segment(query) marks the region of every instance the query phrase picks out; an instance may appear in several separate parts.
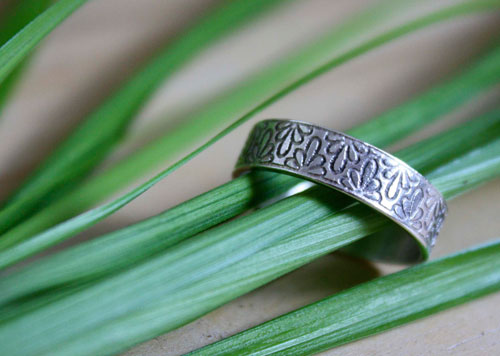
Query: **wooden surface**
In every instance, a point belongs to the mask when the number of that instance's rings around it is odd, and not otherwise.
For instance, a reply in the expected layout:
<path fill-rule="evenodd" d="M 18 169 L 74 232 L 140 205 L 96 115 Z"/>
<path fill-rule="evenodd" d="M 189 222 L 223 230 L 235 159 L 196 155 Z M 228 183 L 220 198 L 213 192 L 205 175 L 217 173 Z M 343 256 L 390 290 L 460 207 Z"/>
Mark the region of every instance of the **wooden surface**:
<path fill-rule="evenodd" d="M 93 0 L 51 34 L 40 47 L 28 72 L 5 111 L 0 126 L 0 195 L 4 196 L 19 183 L 73 126 L 158 47 L 169 40 L 216 2 L 200 0 Z M 242 142 L 254 121 L 269 117 L 286 117 L 304 120 L 340 130 L 346 129 L 398 104 L 455 72 L 488 46 L 500 31 L 500 17 L 496 15 L 478 15 L 435 26 L 392 43 L 333 71 L 285 98 L 233 133 L 125 208 L 78 238 L 89 238 L 145 218 L 229 180 L 232 166 Z M 293 2 L 266 15 L 207 50 L 164 86 L 142 112 L 130 135 L 130 141 L 110 158 L 108 163 L 124 155 L 130 148 L 146 139 L 149 125 L 168 125 L 169 119 L 252 73 L 282 55 L 302 45 L 371 1 L 302 0 Z M 239 299 L 178 330 L 145 343 L 129 351 L 126 355 L 177 355 L 217 340 L 376 276 L 396 270 L 398 266 L 376 265 L 334 255 L 330 255 Z M 500 355 L 500 294 L 496 294 L 382 334 L 329 351 L 324 355 Z M 500 237 L 500 182 L 495 181 L 451 202 L 450 213 L 432 257 L 438 257 L 495 237 Z M 498 88 L 421 134 L 406 141 L 410 142 L 487 110 L 499 102 L 500 92 Z"/>

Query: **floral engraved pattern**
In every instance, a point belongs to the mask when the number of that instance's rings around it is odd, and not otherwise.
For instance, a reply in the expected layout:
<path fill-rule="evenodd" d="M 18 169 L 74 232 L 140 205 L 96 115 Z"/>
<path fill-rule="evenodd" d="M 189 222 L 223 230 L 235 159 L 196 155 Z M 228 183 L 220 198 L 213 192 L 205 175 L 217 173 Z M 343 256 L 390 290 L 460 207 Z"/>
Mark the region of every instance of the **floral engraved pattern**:
<path fill-rule="evenodd" d="M 266 129 L 262 134 L 259 145 L 256 145 L 257 149 L 256 154 L 256 158 L 263 162 L 271 162 L 273 158 L 272 152 L 274 149 L 274 145 L 271 143 L 272 131 L 271 129 Z"/>
<path fill-rule="evenodd" d="M 273 130 L 271 128 L 267 128 L 255 127 L 250 136 L 247 142 L 246 146 L 244 150 L 244 158 L 240 156 L 240 160 L 250 162 L 270 162 L 274 159 L 272 153 L 274 149 L 274 145 L 271 140 L 273 134 Z"/>
<path fill-rule="evenodd" d="M 419 181 L 418 177 L 412 174 L 409 170 L 394 164 L 394 163 L 387 160 L 383 160 L 383 163 L 387 168 L 384 169 L 382 173 L 383 178 L 387 182 L 384 193 L 385 195 L 385 199 L 391 202 L 395 202 L 399 200 L 402 196 L 404 194 L 408 193 L 413 187 L 418 185 Z"/>
<path fill-rule="evenodd" d="M 404 174 L 401 170 L 395 170 L 395 172 L 391 172 L 392 174 L 388 173 L 391 171 L 387 171 L 384 176 L 388 179 L 388 184 L 385 191 L 386 198 L 393 201 L 398 200 L 404 188 L 403 178 Z"/>
<path fill-rule="evenodd" d="M 285 157 L 291 150 L 294 145 L 300 144 L 304 142 L 306 136 L 310 135 L 313 131 L 311 127 L 298 123 L 287 121 L 277 123 L 276 128 L 277 131 L 275 136 L 277 143 L 277 155 L 280 157 Z"/>
<path fill-rule="evenodd" d="M 413 235 L 422 241 L 430 249 L 434 243 L 444 220 L 447 210 L 446 203 L 441 195 L 424 177 L 407 165 L 396 158 L 370 145 L 336 131 L 328 130 L 301 122 L 286 120 L 265 120 L 255 126 L 243 150 L 236 167 L 239 171 L 255 167 L 266 167 L 290 172 L 345 192 L 390 217 Z"/>
<path fill-rule="evenodd" d="M 341 178 L 341 184 L 349 190 L 364 196 L 372 200 L 380 201 L 381 197 L 379 190 L 381 186 L 380 180 L 376 178 L 378 171 L 378 163 L 373 159 L 368 159 L 364 165 L 362 166 L 360 170 L 354 169 L 348 169 L 346 177 Z"/>
<path fill-rule="evenodd" d="M 332 159 L 330 161 L 330 169 L 335 173 L 342 173 L 345 169 L 348 162 L 356 163 L 359 162 L 361 155 L 365 154 L 367 150 L 366 147 L 354 141 L 348 142 L 344 139 L 340 138 L 332 138 L 328 135 L 325 140 L 329 142 L 327 149 L 327 153 L 331 155 Z"/>
<path fill-rule="evenodd" d="M 422 205 L 424 198 L 423 189 L 419 188 L 412 191 L 409 195 L 405 196 L 400 200 L 399 204 L 394 205 L 394 211 L 399 218 L 406 221 L 416 229 L 420 229 L 423 224 L 421 220 L 424 214 L 424 209 L 423 211 Z"/>
<path fill-rule="evenodd" d="M 309 168 L 307 169 L 308 173 L 315 176 L 323 176 L 326 174 L 326 170 L 324 166 L 326 160 L 325 156 L 318 153 L 320 151 L 322 144 L 321 139 L 317 137 L 312 137 L 306 145 L 305 149 L 299 148 L 296 149 L 292 157 L 285 159 L 285 165 L 293 169 L 299 170 L 305 167 Z"/>
<path fill-rule="evenodd" d="M 247 140 L 247 141 L 238 161 L 238 165 L 241 162 L 256 162 L 256 155 L 257 147 L 259 144 L 259 137 L 262 131 L 261 127 L 256 126 L 251 132 Z"/>
<path fill-rule="evenodd" d="M 447 213 L 447 207 L 436 193 L 430 189 L 427 190 L 428 197 L 425 203 L 425 206 L 428 212 L 428 216 L 424 221 L 425 227 L 428 232 L 427 238 L 430 242 L 431 246 L 434 246 L 436 238 L 443 223 L 445 217 Z"/>
<path fill-rule="evenodd" d="M 432 219 L 429 219 L 430 225 L 431 227 L 427 236 L 428 241 L 429 240 L 432 247 L 435 245 L 436 240 L 445 218 L 447 213 L 447 207 L 445 203 L 441 200 L 436 206 L 434 211 L 432 215 Z"/>

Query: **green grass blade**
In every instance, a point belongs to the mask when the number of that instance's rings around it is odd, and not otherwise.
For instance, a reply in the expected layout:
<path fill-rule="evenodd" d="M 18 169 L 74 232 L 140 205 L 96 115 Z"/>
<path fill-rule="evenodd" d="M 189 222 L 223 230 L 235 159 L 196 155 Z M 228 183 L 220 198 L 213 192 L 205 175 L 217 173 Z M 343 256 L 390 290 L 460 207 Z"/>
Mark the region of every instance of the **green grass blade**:
<path fill-rule="evenodd" d="M 189 354 L 194 356 L 211 355 L 309 355 L 353 341 L 415 320 L 493 292 L 500 290 L 500 239 L 491 243 L 468 250 L 365 283 L 280 317 L 219 342 Z"/>
<path fill-rule="evenodd" d="M 239 0 L 230 2 L 213 12 L 161 52 L 85 120 L 56 150 L 8 201 L 6 206 L 0 211 L 0 232 L 5 232 L 48 202 L 57 191 L 79 180 L 102 160 L 107 153 L 119 142 L 137 112 L 163 81 L 207 45 L 229 32 L 263 10 L 284 0 L 262 0 L 252 1 Z M 62 6 L 68 0 L 61 0 L 53 6 Z M 0 60 L 2 54 L 0 48 Z"/>
<path fill-rule="evenodd" d="M 317 187 L 232 222 L 175 246 L 162 255 L 130 270 L 91 286 L 86 289 L 14 319 L 4 322 L 0 327 L 1 344 L 8 353 L 29 355 L 41 353 L 83 355 L 97 352 L 113 353 L 184 324 L 222 304 L 312 260 L 391 224 L 392 223 L 361 203 L 336 212 L 335 206 L 340 205 L 334 194 L 322 187 Z M 460 186 L 452 192 L 462 192 L 500 173 L 500 139 L 488 144 L 449 164 L 455 174 L 447 175 L 447 163 L 429 177 L 447 197 L 453 181 Z M 317 219 L 304 226 L 304 219 L 312 214 Z M 301 213 L 301 207 L 307 208 L 307 214 Z M 262 222 L 266 227 L 260 226 L 254 222 Z"/>
<path fill-rule="evenodd" d="M 407 0 L 403 1 L 385 0 L 338 26 L 314 43 L 281 60 L 232 88 L 196 113 L 184 119 L 182 124 L 172 131 L 154 141 L 95 177 L 90 177 L 79 186 L 56 199 L 19 225 L 6 236 L 0 238 L 0 249 L 7 247 L 43 231 L 92 207 L 106 198 L 140 178 L 163 162 L 204 139 L 207 134 L 227 121 L 236 117 L 267 97 L 332 57 L 332 53 L 336 52 L 349 41 L 364 33 L 370 32 L 374 27 L 390 17 L 400 9 L 413 4 Z M 11 214 L 4 213 L 4 220 L 13 221 L 12 214 L 17 214 L 18 208 L 11 207 Z M 491 78 L 497 78 L 492 72 Z M 2 216 L 0 212 L 0 224 Z"/>
<path fill-rule="evenodd" d="M 60 0 L 46 10 L 27 25 L 13 37 L 2 46 L 0 48 L 0 85 L 9 74 L 29 53 L 34 47 L 58 25 L 88 0 Z"/>
<path fill-rule="evenodd" d="M 18 1 L 7 6 L 6 11 L 2 12 L 0 27 L 0 46 L 2 46 L 18 33 L 19 31 L 29 23 L 39 14 L 45 10 L 53 1 L 51 0 L 33 0 L 28 2 L 24 1 Z"/>
<path fill-rule="evenodd" d="M 24 243 L 22 248 L 15 251 L 17 257 L 11 260 L 8 265 L 21 258 L 26 257 L 55 244 L 93 225 L 119 209 L 140 195 L 168 175 L 189 161 L 215 142 L 229 133 L 251 117 L 279 99 L 321 74 L 343 63 L 385 43 L 429 25 L 455 17 L 477 11 L 483 11 L 500 6 L 500 0 L 490 1 L 484 0 L 464 3 L 439 11 L 387 32 L 352 49 L 337 57 L 298 80 L 260 104 L 201 146 L 174 164 L 151 179 L 137 187 L 128 193 L 111 202 L 98 207 L 60 224 L 36 236 Z"/>
<path fill-rule="evenodd" d="M 0 86 L 0 116 L 1 116 L 3 109 L 15 87 L 18 81 L 19 81 L 29 59 L 22 62 L 11 72 Z"/>
<path fill-rule="evenodd" d="M 52 0 L 33 0 L 29 2 L 23 1 L 9 7 L 7 9 L 6 13 L 4 13 L 0 23 L 0 47 L 2 46 L 12 37 L 49 6 Z M 8 98 L 21 76 L 26 64 L 28 58 L 26 58 L 17 65 L 12 72 L 8 75 L 0 86 L 0 115 Z"/>

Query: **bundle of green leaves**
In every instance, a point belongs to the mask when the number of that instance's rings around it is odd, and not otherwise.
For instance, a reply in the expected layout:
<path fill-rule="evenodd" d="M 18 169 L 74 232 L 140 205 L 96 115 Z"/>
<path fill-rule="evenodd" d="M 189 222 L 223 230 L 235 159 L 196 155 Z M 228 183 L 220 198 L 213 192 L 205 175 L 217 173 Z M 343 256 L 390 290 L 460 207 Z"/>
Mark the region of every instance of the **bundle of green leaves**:
<path fill-rule="evenodd" d="M 179 327 L 232 300 L 299 267 L 388 226 L 390 222 L 361 204 L 317 186 L 259 209 L 261 203 L 277 197 L 302 181 L 297 178 L 273 172 L 258 171 L 242 176 L 153 217 L 3 273 L 0 279 L 0 352 L 10 355 L 84 355 L 117 353 L 143 341 Z M 250 19 L 285 0 L 236 0 L 219 7 L 162 51 L 89 116 L 9 199 L 0 211 L 0 268 L 7 268 L 86 229 L 120 209 L 202 151 L 271 104 L 320 75 L 390 41 L 430 25 L 467 14 L 500 9 L 499 0 L 463 1 L 420 17 L 349 47 L 349 40 L 363 36 L 405 7 L 411 6 L 412 1 L 384 1 L 340 25 L 315 42 L 282 59 L 200 109 L 182 125 L 102 173 L 86 177 L 123 139 L 127 128 L 157 87 L 203 48 Z M 349 342 L 499 289 L 500 276 L 498 272 L 499 242 L 372 281 L 196 352 L 209 355 L 230 354 L 308 354 Z M 396 155 L 426 175 L 448 200 L 500 175 L 500 111 L 495 110 L 397 152 Z M 500 49 L 495 47 L 465 70 L 405 103 L 349 131 L 354 136 L 383 148 L 439 119 L 500 82 Z M 37 1 L 37 7 L 21 7 L 25 13 L 8 24 L 8 38 L 0 40 L 0 99 L 6 97 L 33 47 L 86 0 L 59 0 L 49 7 L 49 2 Z M 92 207 L 184 147 L 200 140 L 207 131 L 229 120 L 231 124 L 178 162 L 132 190 L 103 205 Z M 235 115 L 245 109 L 247 113 L 235 120 Z"/>

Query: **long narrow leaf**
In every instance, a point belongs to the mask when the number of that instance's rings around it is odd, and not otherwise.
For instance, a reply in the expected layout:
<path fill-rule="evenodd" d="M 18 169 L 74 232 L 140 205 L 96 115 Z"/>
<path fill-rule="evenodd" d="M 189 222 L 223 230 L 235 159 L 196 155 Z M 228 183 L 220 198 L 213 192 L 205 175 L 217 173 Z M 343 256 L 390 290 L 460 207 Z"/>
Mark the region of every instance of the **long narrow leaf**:
<path fill-rule="evenodd" d="M 14 71 L 12 71 L 0 86 L 0 116 L 4 107 L 16 85 L 19 80 L 20 80 L 22 72 L 25 70 L 26 65 L 29 60 L 29 58 L 17 65 Z"/>
<path fill-rule="evenodd" d="M 194 352 L 189 355 L 285 355 L 289 356 L 309 355 L 387 330 L 496 291 L 500 290 L 500 239 L 491 243 L 458 253 L 450 256 L 365 283 L 310 305 Z"/>
<path fill-rule="evenodd" d="M 101 161 L 122 137 L 137 112 L 156 89 L 165 79 L 207 45 L 263 10 L 284 0 L 259 0 L 253 1 L 238 0 L 229 2 L 200 22 L 184 35 L 157 55 L 141 70 L 94 112 L 74 131 L 21 187 L 9 200 L 6 205 L 0 212 L 0 232 L 5 232 L 37 210 L 42 203 L 46 205 L 52 193 L 80 179 Z M 70 5 L 78 1 L 61 0 L 46 11 L 51 14 L 55 11 L 61 12 L 73 9 Z M 10 245 L 10 240 L 2 241 L 3 247 Z M 2 68 L 1 57 L 6 56 L 0 51 L 0 68 Z M 23 34 L 22 32 L 7 44 Z M 40 19 L 37 18 L 30 26 Z"/>
<path fill-rule="evenodd" d="M 28 2 L 24 1 L 17 1 L 7 6 L 6 11 L 2 12 L 0 27 L 0 47 L 2 46 L 18 33 L 19 31 L 29 23 L 38 15 L 44 11 L 54 0 L 33 0 Z"/>
<path fill-rule="evenodd" d="M 434 23 L 473 12 L 482 11 L 500 6 L 500 1 L 496 0 L 469 2 L 450 7 L 421 18 L 376 37 L 351 50 L 344 53 L 295 82 L 257 106 L 204 144 L 188 155 L 151 179 L 137 187 L 128 193 L 111 202 L 91 210 L 56 226 L 34 237 L 30 240 L 18 246 L 8 262 L 10 264 L 22 258 L 33 254 L 83 230 L 93 225 L 124 206 L 150 188 L 162 179 L 193 158 L 218 140 L 226 135 L 260 111 L 302 85 L 330 69 L 394 39 Z"/>
<path fill-rule="evenodd" d="M 413 4 L 409 0 L 386 0 L 380 2 L 333 29 L 317 41 L 275 63 L 227 91 L 205 106 L 198 112 L 184 119 L 180 125 L 114 165 L 105 171 L 88 179 L 22 223 L 9 231 L 8 235 L 0 238 L 5 246 L 21 241 L 76 215 L 98 203 L 143 176 L 154 168 L 205 138 L 208 133 L 250 108 L 259 102 L 324 62 L 349 41 L 353 41 L 362 34 L 371 32 L 375 26 L 392 17 L 400 10 Z M 487 85 L 488 81 L 494 82 L 498 75 L 491 73 L 480 86 Z"/>
<path fill-rule="evenodd" d="M 0 84 L 29 53 L 38 43 L 71 14 L 88 0 L 60 0 L 46 10 L 27 25 L 12 38 L 3 45 L 0 49 Z"/>
<path fill-rule="evenodd" d="M 0 24 L 0 47 L 2 46 L 12 37 L 44 10 L 47 8 L 52 1 L 50 0 L 33 0 L 29 2 L 21 2 L 9 7 L 7 12 L 3 14 L 2 22 Z M 1 114 L 3 107 L 14 87 L 20 78 L 22 72 L 23 72 L 27 59 L 25 59 L 19 63 L 16 67 L 5 79 L 0 85 L 0 114 Z"/>
<path fill-rule="evenodd" d="M 298 209 L 293 203 L 312 204 L 305 214 L 300 215 L 297 209 L 294 214 L 296 218 L 323 210 L 326 214 L 313 223 L 294 231 L 283 229 L 283 225 L 276 228 L 271 227 L 268 213 L 262 221 L 268 226 L 257 236 L 253 233 L 244 238 L 245 231 L 256 228 L 248 218 L 239 219 L 229 230 L 225 240 L 214 241 L 214 235 L 207 239 L 201 237 L 186 241 L 181 248 L 170 249 L 166 254 L 124 273 L 14 319 L 7 321 L 0 326 L 0 343 L 9 354 L 37 354 L 49 352 L 55 355 L 84 355 L 98 352 L 113 353 L 181 325 L 246 292 L 253 289 L 318 257 L 390 225 L 389 221 L 362 204 L 355 204 L 341 211 L 327 210 L 331 203 L 338 204 L 331 194 L 325 194 L 323 187 L 317 187 L 308 192 L 284 200 L 272 206 L 284 208 L 279 219 L 285 218 L 287 208 Z M 500 174 L 500 139 L 459 159 L 443 166 L 428 177 L 447 197 L 461 193 L 484 181 Z M 277 232 L 281 238 L 269 239 Z M 265 241 L 273 246 L 263 249 Z M 234 235 L 238 229 L 235 224 L 239 224 L 240 234 Z M 253 214 L 257 216 L 268 207 Z M 288 225 L 293 220 L 286 216 Z"/>

